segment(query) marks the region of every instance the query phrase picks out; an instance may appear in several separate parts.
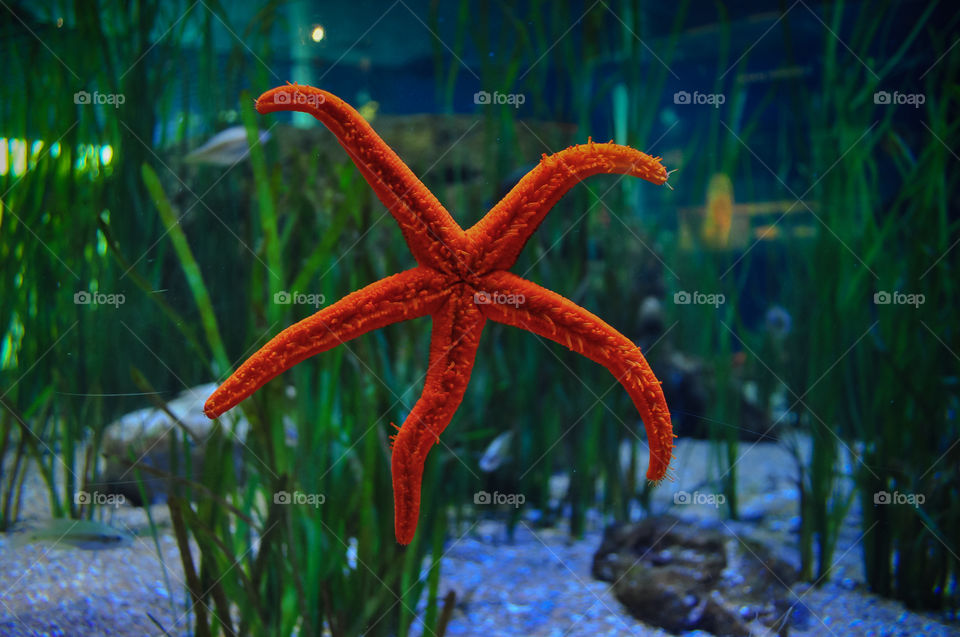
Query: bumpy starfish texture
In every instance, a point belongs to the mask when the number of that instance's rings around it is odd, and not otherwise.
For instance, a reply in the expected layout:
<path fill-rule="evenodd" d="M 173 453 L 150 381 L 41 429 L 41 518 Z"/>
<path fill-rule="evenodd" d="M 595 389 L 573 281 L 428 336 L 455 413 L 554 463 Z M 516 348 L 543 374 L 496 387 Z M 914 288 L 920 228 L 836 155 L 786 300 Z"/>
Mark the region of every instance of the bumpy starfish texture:
<path fill-rule="evenodd" d="M 400 227 L 418 266 L 375 282 L 281 332 L 243 364 L 212 394 L 205 406 L 206 416 L 216 418 L 251 395 L 268 381 L 307 358 L 388 324 L 428 315 L 432 318 L 430 357 L 423 392 L 394 439 L 392 458 L 396 540 L 408 545 L 414 537 L 419 514 L 423 468 L 428 453 L 452 419 L 466 391 L 483 327 L 488 319 L 527 330 L 557 342 L 606 367 L 626 389 L 644 422 L 651 451 L 647 479 L 659 482 L 665 475 L 672 456 L 673 438 L 670 416 L 659 382 L 636 345 L 599 318 L 569 300 L 507 271 L 554 204 L 580 180 L 600 172 L 636 176 L 658 185 L 666 183 L 668 174 L 659 159 L 622 145 L 589 142 L 546 156 L 481 220 L 465 232 L 407 166 L 351 106 L 327 91 L 295 84 L 274 88 L 257 99 L 258 112 L 297 111 L 311 114 L 331 130 Z M 523 299 L 522 305 L 497 303 L 497 299 Z"/>

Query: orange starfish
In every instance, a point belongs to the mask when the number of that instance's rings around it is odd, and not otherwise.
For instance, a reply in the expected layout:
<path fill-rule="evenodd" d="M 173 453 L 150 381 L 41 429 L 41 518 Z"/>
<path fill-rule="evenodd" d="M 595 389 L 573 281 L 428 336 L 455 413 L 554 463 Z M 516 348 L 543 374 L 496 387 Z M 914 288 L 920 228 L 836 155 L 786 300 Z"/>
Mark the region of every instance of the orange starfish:
<path fill-rule="evenodd" d="M 327 91 L 295 84 L 271 89 L 255 102 L 258 112 L 299 111 L 311 114 L 330 129 L 397 222 L 419 266 L 375 282 L 281 332 L 239 367 L 211 396 L 204 407 L 207 416 L 214 419 L 246 398 L 268 381 L 307 358 L 386 325 L 427 315 L 432 317 L 430 357 L 423 392 L 394 439 L 392 458 L 396 538 L 402 545 L 412 542 L 418 521 L 422 475 L 426 456 L 459 407 L 471 374 L 482 329 L 487 319 L 522 328 L 557 342 L 606 367 L 628 391 L 645 424 L 651 450 L 647 479 L 659 482 L 665 475 L 672 455 L 673 435 L 669 412 L 658 381 L 636 345 L 599 318 L 560 295 L 507 271 L 553 205 L 582 178 L 599 173 L 618 173 L 639 177 L 661 186 L 669 176 L 659 159 L 622 145 L 596 143 L 574 146 L 543 159 L 478 223 L 465 232 L 411 170 L 350 105 Z"/>

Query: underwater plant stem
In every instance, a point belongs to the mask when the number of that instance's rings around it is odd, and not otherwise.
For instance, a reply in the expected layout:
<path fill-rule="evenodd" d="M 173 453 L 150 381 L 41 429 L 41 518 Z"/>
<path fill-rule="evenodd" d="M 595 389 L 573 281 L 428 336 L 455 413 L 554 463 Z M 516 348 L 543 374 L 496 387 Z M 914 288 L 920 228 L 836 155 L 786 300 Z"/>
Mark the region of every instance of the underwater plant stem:
<path fill-rule="evenodd" d="M 193 297 L 200 313 L 202 326 L 213 355 L 213 372 L 216 377 L 230 369 L 230 364 L 225 351 L 209 294 L 203 280 L 201 272 L 190 248 L 185 235 L 180 225 L 180 221 L 163 189 L 158 176 L 149 164 L 144 163 L 141 169 L 143 181 L 167 229 Z"/>

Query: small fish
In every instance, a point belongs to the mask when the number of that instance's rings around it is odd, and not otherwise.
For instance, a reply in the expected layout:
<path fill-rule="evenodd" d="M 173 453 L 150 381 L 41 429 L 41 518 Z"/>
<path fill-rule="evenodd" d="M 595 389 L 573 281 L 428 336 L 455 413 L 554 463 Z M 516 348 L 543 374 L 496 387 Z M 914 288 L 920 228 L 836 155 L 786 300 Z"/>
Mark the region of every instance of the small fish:
<path fill-rule="evenodd" d="M 499 435 L 494 439 L 485 451 L 479 462 L 479 468 L 483 471 L 487 473 L 493 472 L 505 462 L 508 456 L 510 445 L 514 432 L 510 430 Z"/>
<path fill-rule="evenodd" d="M 246 159 L 249 154 L 249 147 L 245 128 L 241 126 L 233 126 L 218 133 L 197 149 L 193 150 L 185 158 L 185 162 L 190 163 L 218 166 L 230 166 Z M 271 135 L 266 131 L 259 131 L 259 143 L 263 144 L 269 140 Z"/>
<path fill-rule="evenodd" d="M 14 544 L 20 544 L 38 542 L 51 543 L 56 547 L 71 547 L 88 550 L 96 550 L 122 547 L 132 544 L 134 536 L 126 532 L 103 523 L 87 520 L 76 520 L 64 518 L 57 518 L 46 521 L 42 526 L 28 530 L 14 537 Z"/>

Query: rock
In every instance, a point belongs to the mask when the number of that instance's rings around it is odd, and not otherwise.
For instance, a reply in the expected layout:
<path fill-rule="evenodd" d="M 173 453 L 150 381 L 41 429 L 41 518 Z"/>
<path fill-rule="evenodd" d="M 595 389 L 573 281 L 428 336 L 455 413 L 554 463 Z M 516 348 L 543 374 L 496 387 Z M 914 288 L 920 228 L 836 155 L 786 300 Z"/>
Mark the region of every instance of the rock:
<path fill-rule="evenodd" d="M 719 592 L 714 589 L 707 598 L 702 613 L 697 619 L 696 626 L 716 635 L 729 635 L 749 637 L 750 631 L 736 612 L 732 610 Z"/>
<path fill-rule="evenodd" d="M 186 463 L 186 458 L 178 458 L 176 463 L 170 461 L 171 444 L 175 439 L 179 450 L 187 429 L 191 455 L 191 464 L 194 475 L 202 469 L 206 444 L 213 430 L 214 422 L 203 413 L 203 405 L 218 385 L 211 383 L 187 389 L 166 404 L 168 410 L 181 422 L 182 428 L 163 410 L 155 408 L 144 408 L 123 415 L 105 428 L 101 448 L 105 463 L 101 471 L 102 482 L 87 485 L 87 490 L 122 495 L 127 502 L 136 506 L 155 503 L 167 493 L 167 480 L 152 473 L 140 472 L 147 497 L 145 503 L 135 476 L 134 468 L 142 466 L 169 473 L 178 468 L 177 474 L 183 475 Z M 245 441 L 250 426 L 239 410 L 233 410 L 218 419 L 226 435 L 241 444 Z M 129 464 L 135 460 L 133 468 Z"/>
<path fill-rule="evenodd" d="M 105 428 L 103 442 L 105 446 L 109 444 L 124 446 L 148 440 L 152 441 L 164 436 L 171 430 L 180 430 L 167 413 L 157 408 L 144 408 L 124 415 Z M 203 411 L 203 405 L 217 387 L 217 383 L 209 383 L 184 390 L 172 400 L 166 403 L 168 409 L 195 437 L 207 438 L 212 430 L 214 421 L 208 418 Z M 231 410 L 220 419 L 220 423 L 240 440 L 245 440 L 249 425 L 237 410 Z"/>
<path fill-rule="evenodd" d="M 629 568 L 614 584 L 614 594 L 632 615 L 643 621 L 663 628 L 674 633 L 697 628 L 691 617 L 700 614 L 696 607 L 702 602 L 694 592 L 701 587 L 690 572 L 668 567 L 651 568 L 641 564 Z"/>
<path fill-rule="evenodd" d="M 747 622 L 755 618 L 772 623 L 776 618 L 776 610 L 789 595 L 789 586 L 798 579 L 797 569 L 761 543 L 720 530 L 682 521 L 672 516 L 646 518 L 638 523 L 608 527 L 593 560 L 592 571 L 595 578 L 614 583 L 613 592 L 617 598 L 635 618 L 672 632 L 703 630 L 718 635 L 750 636 Z"/>
<path fill-rule="evenodd" d="M 709 586 L 717 581 L 726 565 L 726 559 L 723 534 L 712 530 L 696 529 L 672 516 L 659 516 L 645 519 L 635 524 L 613 526 L 606 528 L 601 545 L 594 557 L 592 574 L 599 580 L 614 581 L 640 558 L 652 565 L 682 567 L 696 571 L 698 580 Z"/>
<path fill-rule="evenodd" d="M 704 588 L 695 571 L 671 566 L 651 568 L 638 564 L 632 568 L 614 584 L 614 592 L 619 601 L 637 618 L 672 632 L 703 630 L 716 635 L 734 635 L 738 637 L 749 637 L 750 632 L 736 611 L 732 610 L 716 590 L 710 591 L 704 595 Z"/>

